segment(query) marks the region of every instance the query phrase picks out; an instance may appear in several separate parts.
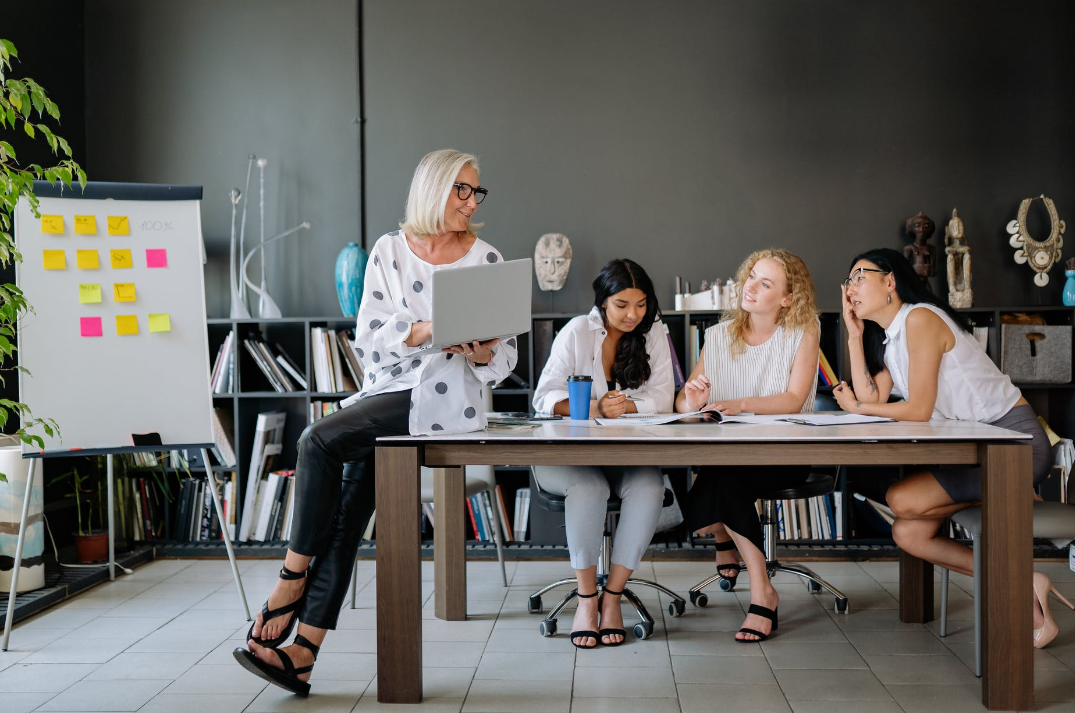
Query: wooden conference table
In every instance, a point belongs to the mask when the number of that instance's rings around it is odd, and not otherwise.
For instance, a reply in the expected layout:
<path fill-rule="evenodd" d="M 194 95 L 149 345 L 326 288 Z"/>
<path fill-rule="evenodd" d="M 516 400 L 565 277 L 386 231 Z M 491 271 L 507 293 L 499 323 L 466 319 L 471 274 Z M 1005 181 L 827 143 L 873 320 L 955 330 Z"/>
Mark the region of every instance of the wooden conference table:
<path fill-rule="evenodd" d="M 983 704 L 992 711 L 1033 709 L 1032 616 L 1028 591 L 1032 573 L 1032 455 L 1025 435 L 974 422 L 936 421 L 923 423 L 897 422 L 817 427 L 784 423 L 748 424 L 679 423 L 653 426 L 601 426 L 592 421 L 562 421 L 516 430 L 494 430 L 463 434 L 379 438 L 376 456 L 377 561 L 377 655 L 378 701 L 411 704 L 422 701 L 422 614 L 419 519 L 415 514 L 420 498 L 420 466 L 435 468 L 435 502 L 438 524 L 435 540 L 435 612 L 438 619 L 466 619 L 466 582 L 463 515 L 464 477 L 461 465 L 899 465 L 981 464 L 983 468 L 982 604 L 983 610 Z M 933 618 L 933 566 L 901 553 L 900 576 L 900 620 L 924 623 Z M 699 610 L 687 616 L 706 616 Z"/>

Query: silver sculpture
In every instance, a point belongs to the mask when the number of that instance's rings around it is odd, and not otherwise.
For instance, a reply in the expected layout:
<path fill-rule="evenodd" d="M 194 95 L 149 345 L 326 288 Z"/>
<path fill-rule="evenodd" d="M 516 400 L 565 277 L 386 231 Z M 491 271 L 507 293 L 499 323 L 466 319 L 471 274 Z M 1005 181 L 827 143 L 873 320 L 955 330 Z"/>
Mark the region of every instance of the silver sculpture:
<path fill-rule="evenodd" d="M 953 207 L 952 216 L 945 229 L 945 246 L 949 304 L 954 308 L 971 308 L 973 301 L 971 262 L 971 257 L 968 242 L 964 234 L 963 222 L 958 216 L 957 210 Z"/>
<path fill-rule="evenodd" d="M 240 273 L 245 286 L 254 291 L 259 297 L 259 318 L 264 319 L 276 319 L 282 316 L 279 308 L 264 287 L 264 280 L 260 288 L 249 279 L 247 271 L 250 260 L 255 253 L 261 251 L 261 261 L 264 266 L 264 247 L 268 244 L 301 230 L 310 228 L 310 222 L 304 222 L 299 225 L 285 231 L 261 242 L 258 246 L 254 247 L 243 259 Z"/>
<path fill-rule="evenodd" d="M 229 279 L 231 290 L 231 302 L 230 315 L 232 319 L 249 319 L 250 315 L 242 278 L 241 278 L 239 261 L 245 252 L 244 244 L 247 202 L 244 197 L 249 195 L 249 187 L 253 164 L 257 156 L 251 153 L 248 157 L 248 167 L 244 191 L 240 192 L 236 187 L 230 193 L 232 207 L 231 243 L 229 273 Z M 239 200 L 243 201 L 242 216 L 238 239 L 238 250 L 236 246 L 235 220 Z"/>
<path fill-rule="evenodd" d="M 1061 259 L 1061 250 L 1063 246 L 1063 234 L 1066 228 L 1065 222 L 1059 218 L 1054 202 L 1043 195 L 1039 195 L 1050 217 L 1050 235 L 1043 241 L 1036 241 L 1027 234 L 1026 220 L 1029 207 L 1034 198 L 1027 198 L 1021 202 L 1016 219 L 1009 222 L 1006 228 L 1011 236 L 1009 242 L 1012 248 L 1017 248 L 1013 258 L 1017 264 L 1028 264 L 1035 272 L 1034 281 L 1037 286 L 1044 287 L 1049 283 L 1048 271 Z"/>

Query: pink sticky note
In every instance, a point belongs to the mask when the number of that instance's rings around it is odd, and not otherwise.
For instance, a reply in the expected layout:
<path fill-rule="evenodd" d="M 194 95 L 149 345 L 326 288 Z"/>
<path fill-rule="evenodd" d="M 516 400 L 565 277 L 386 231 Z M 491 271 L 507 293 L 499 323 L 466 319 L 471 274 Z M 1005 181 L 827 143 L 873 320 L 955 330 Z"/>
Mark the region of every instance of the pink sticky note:
<path fill-rule="evenodd" d="M 164 268 L 168 267 L 167 258 L 167 253 L 166 249 L 147 249 L 146 252 L 147 268 Z"/>
<path fill-rule="evenodd" d="M 103 336 L 102 317 L 80 317 L 81 329 L 81 337 L 99 337 Z"/>

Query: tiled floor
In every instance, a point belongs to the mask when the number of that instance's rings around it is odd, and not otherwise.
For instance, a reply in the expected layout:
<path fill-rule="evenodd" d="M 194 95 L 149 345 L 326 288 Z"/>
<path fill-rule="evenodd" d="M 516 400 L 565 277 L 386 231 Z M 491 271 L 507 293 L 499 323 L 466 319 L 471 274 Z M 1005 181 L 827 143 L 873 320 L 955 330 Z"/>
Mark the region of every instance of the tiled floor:
<path fill-rule="evenodd" d="M 529 592 L 568 571 L 566 563 L 509 562 L 509 588 L 502 587 L 496 563 L 472 563 L 468 569 L 470 621 L 444 623 L 432 617 L 432 565 L 423 562 L 425 710 L 449 713 L 513 712 L 663 713 L 716 711 L 822 713 L 964 712 L 981 710 L 980 687 L 972 672 L 973 642 L 968 579 L 953 576 L 950 635 L 940 640 L 935 622 L 927 626 L 900 624 L 896 611 L 897 567 L 895 563 L 821 563 L 814 568 L 851 597 L 851 613 L 834 614 L 831 597 L 811 595 L 797 580 L 777 579 L 781 599 L 779 633 L 764 645 L 734 644 L 748 599 L 745 573 L 735 594 L 712 589 L 708 609 L 689 607 L 683 618 L 667 618 L 665 603 L 647 589 L 639 592 L 658 621 L 654 637 L 615 648 L 576 652 L 565 634 L 543 639 L 537 631 L 538 617 L 525 613 Z M 411 706 L 380 706 L 375 699 L 374 563 L 361 562 L 356 610 L 345 605 L 338 632 L 329 635 L 313 674 L 313 695 L 306 700 L 291 696 L 242 671 L 230 656 L 246 632 L 226 561 L 167 560 L 154 562 L 15 627 L 9 652 L 0 653 L 0 709 L 1 713 L 97 711 L 228 713 L 274 711 L 409 711 Z M 1053 606 L 1062 633 L 1049 649 L 1035 652 L 1037 710 L 1075 712 L 1075 612 Z M 705 562 L 647 562 L 640 573 L 682 593 L 712 570 Z M 258 607 L 276 577 L 277 562 L 245 561 L 240 564 L 252 609 Z M 1075 576 L 1062 564 L 1038 563 L 1068 597 L 1075 597 Z M 562 633 L 570 629 L 570 613 L 560 620 Z"/>

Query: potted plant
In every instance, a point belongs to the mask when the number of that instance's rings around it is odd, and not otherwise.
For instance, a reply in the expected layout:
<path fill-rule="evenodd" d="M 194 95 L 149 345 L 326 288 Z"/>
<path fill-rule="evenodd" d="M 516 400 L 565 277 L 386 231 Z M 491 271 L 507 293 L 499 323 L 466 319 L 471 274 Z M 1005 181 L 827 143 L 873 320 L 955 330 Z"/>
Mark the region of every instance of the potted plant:
<path fill-rule="evenodd" d="M 10 41 L 0 38 L 0 268 L 5 269 L 23 260 L 12 235 L 14 212 L 20 199 L 27 200 L 35 217 L 39 216 L 38 200 L 34 192 L 34 180 L 61 181 L 69 187 L 74 179 L 84 188 L 86 181 L 86 174 L 72 158 L 70 146 L 63 138 L 55 134 L 49 123 L 59 123 L 60 111 L 41 85 L 29 78 L 11 78 L 12 59 L 18 57 L 17 49 Z M 4 383 L 4 374 L 17 370 L 29 374 L 23 366 L 15 365 L 15 331 L 19 315 L 34 311 L 15 284 L 2 284 L 0 290 L 0 383 Z M 10 399 L 0 397 L 0 428 L 8 429 L 12 413 L 22 420 L 13 435 L 21 442 L 44 448 L 43 438 L 29 433 L 29 429 L 40 426 L 50 437 L 59 432 L 56 423 L 49 418 L 34 418 L 29 405 Z M 16 134 L 24 135 L 31 140 L 43 140 L 54 155 L 61 159 L 54 166 L 46 167 L 33 163 L 23 165 L 18 162 L 15 150 L 10 142 Z M 0 472 L 0 482 L 7 478 Z"/>
<path fill-rule="evenodd" d="M 82 471 L 76 466 L 69 471 L 54 477 L 48 485 L 66 482 L 71 490 L 64 496 L 75 500 L 77 517 L 77 531 L 73 533 L 79 563 L 85 563 L 108 561 L 108 532 L 106 525 L 104 506 L 104 487 L 99 468 L 95 467 L 89 472 L 84 466 Z"/>

